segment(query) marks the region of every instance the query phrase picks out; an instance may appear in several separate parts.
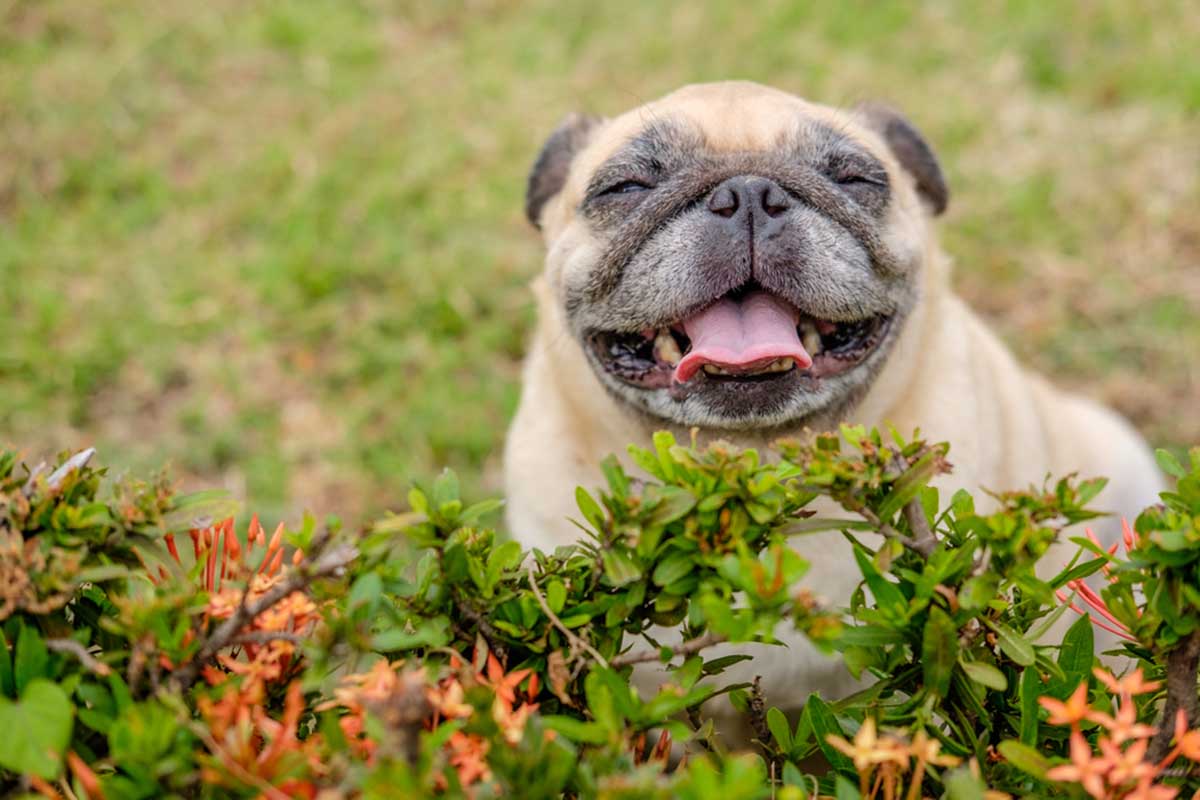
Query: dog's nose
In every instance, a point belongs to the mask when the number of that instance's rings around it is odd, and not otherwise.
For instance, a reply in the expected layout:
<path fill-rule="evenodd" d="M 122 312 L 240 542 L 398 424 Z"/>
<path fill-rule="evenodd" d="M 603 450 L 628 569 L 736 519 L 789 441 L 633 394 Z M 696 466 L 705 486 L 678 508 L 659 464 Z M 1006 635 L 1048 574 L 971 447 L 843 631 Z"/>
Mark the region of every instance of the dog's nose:
<path fill-rule="evenodd" d="M 713 190 L 708 198 L 707 207 L 715 215 L 744 224 L 755 221 L 755 217 L 763 217 L 762 221 L 779 217 L 794 206 L 793 198 L 775 182 L 761 176 L 745 175 L 727 179 Z"/>

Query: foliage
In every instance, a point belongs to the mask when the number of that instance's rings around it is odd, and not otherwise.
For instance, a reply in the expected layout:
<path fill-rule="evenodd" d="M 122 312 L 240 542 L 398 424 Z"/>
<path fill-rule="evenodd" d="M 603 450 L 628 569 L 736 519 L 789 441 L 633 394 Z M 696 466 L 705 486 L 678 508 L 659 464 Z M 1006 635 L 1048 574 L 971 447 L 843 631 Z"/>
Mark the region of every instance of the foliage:
<path fill-rule="evenodd" d="M 176 496 L 166 481 L 111 483 L 80 454 L 54 471 L 23 469 L 14 453 L 0 453 L 0 720 L 24 735 L 0 740 L 0 789 L 111 800 L 156 797 L 603 797 L 780 798 L 1173 797 L 1200 789 L 1188 766 L 1197 758 L 1195 565 L 1200 564 L 1200 457 L 1187 467 L 1163 456 L 1179 485 L 1127 530 L 1127 558 L 1080 536 L 1081 556 L 1055 575 L 1038 577 L 1038 561 L 1065 529 L 1097 517 L 1088 505 L 1104 484 L 1070 477 L 1040 487 L 976 498 L 962 491 L 944 500 L 929 482 L 949 470 L 947 447 L 846 426 L 839 434 L 779 443 L 772 459 L 717 443 L 703 449 L 657 434 L 650 449 L 630 448 L 636 478 L 613 458 L 602 464 L 608 486 L 594 495 L 579 489 L 581 542 L 549 553 L 526 552 L 485 524 L 498 502 L 464 506 L 452 472 L 409 494 L 411 509 L 355 534 L 312 521 L 268 535 L 255 518 L 241 536 L 221 495 Z M 758 684 L 731 684 L 723 673 L 745 656 L 709 656 L 712 644 L 764 642 L 793 627 L 840 657 L 865 687 L 848 698 L 764 697 Z M 793 550 L 794 538 L 834 530 L 849 540 L 863 582 L 844 607 L 828 605 L 803 588 L 807 563 Z M 1135 661 L 1121 678 L 1097 667 L 1092 623 L 1081 615 L 1058 643 L 1045 636 L 1075 602 L 1070 591 L 1126 637 L 1121 650 Z M 638 663 L 665 663 L 670 678 L 655 694 L 640 697 L 629 680 Z M 754 740 L 736 751 L 714 726 L 714 714 L 744 713 Z M 818 518 L 809 506 L 822 496 L 842 507 L 844 518 Z M 1103 571 L 1110 583 L 1097 594 L 1083 581 Z"/>
<path fill-rule="evenodd" d="M 843 106 L 874 98 L 897 106 L 927 135 L 947 175 L 954 199 L 939 231 L 954 261 L 955 287 L 997 327 L 1024 362 L 1115 406 L 1154 442 L 1177 447 L 1200 440 L 1199 388 L 1194 355 L 1200 351 L 1200 163 L 1195 146 L 1200 108 L 1200 22 L 1193 2 L 935 2 L 764 2 L 748 13 L 724 0 L 666 3 L 620 0 L 582 5 L 555 0 L 219 2 L 184 0 L 2 0 L 0 18 L 0 436 L 37 454 L 86 440 L 115 468 L 146 470 L 168 461 L 189 486 L 230 486 L 264 519 L 296 519 L 303 508 L 356 521 L 395 507 L 398 488 L 449 463 L 459 472 L 467 498 L 494 490 L 494 463 L 519 393 L 520 361 L 534 321 L 530 281 L 542 264 L 541 241 L 521 214 L 525 178 L 544 138 L 569 111 L 614 115 L 690 82 L 745 77 Z"/>

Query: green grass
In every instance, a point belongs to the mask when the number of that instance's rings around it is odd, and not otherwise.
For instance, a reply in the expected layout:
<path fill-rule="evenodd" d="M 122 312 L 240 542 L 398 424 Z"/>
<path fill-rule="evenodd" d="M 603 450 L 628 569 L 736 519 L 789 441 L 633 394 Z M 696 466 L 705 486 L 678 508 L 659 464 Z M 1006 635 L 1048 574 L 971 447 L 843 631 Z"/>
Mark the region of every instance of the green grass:
<path fill-rule="evenodd" d="M 832 104 L 882 97 L 905 109 L 937 146 L 955 192 L 943 229 L 962 291 L 991 318 L 1026 361 L 1122 408 L 1160 445 L 1200 441 L 1200 371 L 1200 37 L 1200 14 L 1186 3 L 1077 2 L 943 3 L 694 3 L 426 2 L 35 2 L 0 1 L 0 434 L 34 457 L 59 448 L 95 444 L 109 464 L 140 469 L 168 459 L 188 486 L 227 486 L 270 518 L 307 508 L 357 518 L 401 503 L 407 482 L 450 464 L 475 494 L 497 489 L 499 444 L 518 395 L 519 359 L 533 317 L 526 285 L 540 267 L 540 244 L 520 214 L 525 171 L 555 121 L 574 108 L 613 114 L 690 81 L 735 77 L 762 80 Z"/>

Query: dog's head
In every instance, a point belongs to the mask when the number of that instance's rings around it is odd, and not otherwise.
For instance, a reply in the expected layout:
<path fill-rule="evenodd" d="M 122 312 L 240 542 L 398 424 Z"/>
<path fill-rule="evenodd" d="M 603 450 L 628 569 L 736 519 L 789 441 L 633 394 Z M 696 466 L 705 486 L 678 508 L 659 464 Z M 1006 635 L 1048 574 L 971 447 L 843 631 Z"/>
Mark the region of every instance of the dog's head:
<path fill-rule="evenodd" d="M 549 250 L 546 276 L 567 326 L 604 387 L 623 404 L 670 424 L 728 430 L 777 428 L 831 421 L 851 409 L 871 385 L 920 296 L 929 218 L 946 208 L 947 190 L 936 159 L 918 132 L 896 112 L 875 105 L 842 112 L 752 83 L 694 85 L 611 120 L 572 115 L 550 136 L 529 177 L 526 213 L 543 230 Z"/>

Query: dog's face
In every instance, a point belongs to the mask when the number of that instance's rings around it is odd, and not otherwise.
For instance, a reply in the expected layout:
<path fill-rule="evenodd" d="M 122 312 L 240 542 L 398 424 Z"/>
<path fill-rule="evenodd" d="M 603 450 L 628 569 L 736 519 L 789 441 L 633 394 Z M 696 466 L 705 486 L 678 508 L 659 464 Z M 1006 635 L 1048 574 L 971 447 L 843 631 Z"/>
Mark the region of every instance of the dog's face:
<path fill-rule="evenodd" d="M 568 327 L 603 386 L 623 404 L 667 423 L 723 430 L 756 430 L 828 423 L 845 414 L 866 393 L 920 296 L 922 265 L 927 253 L 928 217 L 943 211 L 948 194 L 938 166 L 923 138 L 901 117 L 877 106 L 843 113 L 753 83 L 695 85 L 610 121 L 572 116 L 550 137 L 530 177 L 526 213 L 544 231 L 548 245 L 547 276 Z"/>

